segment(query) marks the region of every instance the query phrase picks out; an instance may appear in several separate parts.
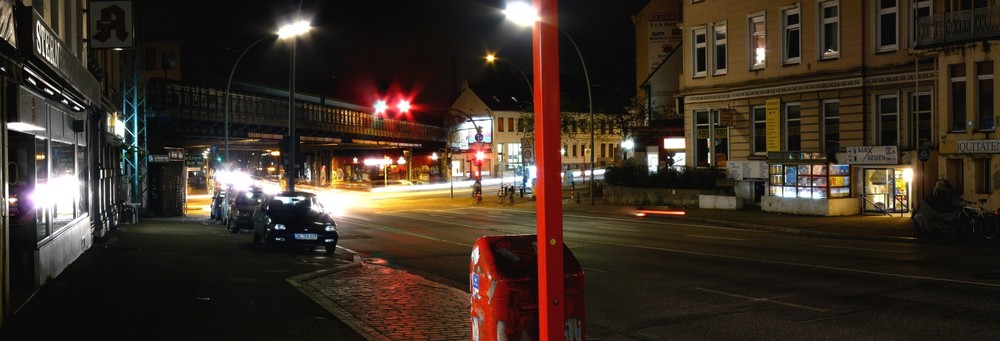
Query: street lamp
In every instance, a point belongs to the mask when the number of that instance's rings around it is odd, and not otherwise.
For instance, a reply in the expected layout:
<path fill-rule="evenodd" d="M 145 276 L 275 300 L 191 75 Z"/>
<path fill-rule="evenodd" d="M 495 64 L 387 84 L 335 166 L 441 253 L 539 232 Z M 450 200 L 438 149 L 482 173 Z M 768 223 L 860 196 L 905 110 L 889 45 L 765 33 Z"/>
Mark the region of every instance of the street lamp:
<path fill-rule="evenodd" d="M 495 63 L 495 61 L 501 61 L 506 63 L 514 67 L 522 76 L 525 80 L 529 89 L 529 91 L 532 95 L 534 93 L 533 88 L 531 82 L 524 72 L 514 63 L 509 61 L 505 59 L 501 59 L 497 57 L 493 54 L 488 54 L 484 59 L 489 63 Z"/>
<path fill-rule="evenodd" d="M 287 24 L 280 29 L 278 33 L 281 39 L 291 38 L 289 94 L 289 105 L 288 109 L 289 113 L 288 150 L 288 169 L 286 169 L 287 179 L 287 184 L 286 189 L 290 192 L 294 192 L 294 186 L 296 174 L 295 148 L 298 141 L 295 134 L 295 92 L 296 44 L 298 36 L 308 32 L 311 28 L 309 22 L 305 21 L 298 21 L 291 24 Z"/>
<path fill-rule="evenodd" d="M 522 3 L 511 3 L 505 13 L 513 22 L 523 26 L 530 26 L 535 24 L 535 22 L 540 20 L 536 10 L 529 5 Z M 591 84 L 587 68 L 581 52 L 574 40 L 568 33 L 560 28 L 557 30 L 562 33 L 572 44 L 580 59 L 587 85 L 589 115 L 590 121 L 590 149 L 594 150 L 595 146 L 594 125 L 594 114 L 593 109 Z M 595 154 L 591 153 L 590 157 L 591 173 L 590 192 L 591 204 L 595 205 L 594 196 L 594 180 Z"/>
<path fill-rule="evenodd" d="M 277 36 L 272 34 L 262 37 L 248 46 L 247 48 L 242 51 L 234 63 L 228 78 L 226 87 L 224 105 L 224 123 L 225 127 L 224 140 L 224 159 L 227 163 L 229 160 L 229 116 L 230 90 L 233 77 L 239 63 L 248 51 L 258 44 L 266 39 Z"/>

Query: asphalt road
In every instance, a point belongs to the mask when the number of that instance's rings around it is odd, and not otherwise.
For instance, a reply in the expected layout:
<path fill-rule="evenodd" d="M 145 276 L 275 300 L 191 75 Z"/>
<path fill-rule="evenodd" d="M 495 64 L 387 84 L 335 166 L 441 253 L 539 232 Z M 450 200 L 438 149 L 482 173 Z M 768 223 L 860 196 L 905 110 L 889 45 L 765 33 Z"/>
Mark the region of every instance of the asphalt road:
<path fill-rule="evenodd" d="M 995 247 L 814 238 L 761 231 L 737 229 L 665 219 L 565 212 L 564 233 L 566 243 L 586 269 L 587 337 L 604 340 L 737 339 L 996 339 L 1000 337 L 1000 255 Z M 364 257 L 377 258 L 467 291 L 469 253 L 476 239 L 482 235 L 535 233 L 535 213 L 531 204 L 512 207 L 470 205 L 463 195 L 450 200 L 446 194 L 400 199 L 381 198 L 368 208 L 356 208 L 340 219 L 342 246 Z"/>

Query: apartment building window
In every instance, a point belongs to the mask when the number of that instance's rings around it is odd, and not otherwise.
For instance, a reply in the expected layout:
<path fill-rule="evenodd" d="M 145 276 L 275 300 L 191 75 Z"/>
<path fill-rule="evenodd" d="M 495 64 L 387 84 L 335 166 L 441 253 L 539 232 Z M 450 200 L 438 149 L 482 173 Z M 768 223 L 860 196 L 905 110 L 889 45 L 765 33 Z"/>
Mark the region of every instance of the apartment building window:
<path fill-rule="evenodd" d="M 878 144 L 883 146 L 898 145 L 898 137 L 899 133 L 898 124 L 899 115 L 898 104 L 898 97 L 895 95 L 886 95 L 882 96 L 878 96 L 876 103 L 878 107 L 876 111 L 878 115 L 876 133 L 876 140 Z"/>
<path fill-rule="evenodd" d="M 910 41 L 911 45 L 915 45 L 916 43 L 918 27 L 920 18 L 931 16 L 931 0 L 912 0 L 911 6 L 912 12 L 912 16 L 910 22 Z"/>
<path fill-rule="evenodd" d="M 601 149 L 600 156 L 602 158 L 606 158 L 606 145 L 602 143 L 601 145 Z"/>
<path fill-rule="evenodd" d="M 578 145 L 574 145 L 576 144 L 572 145 L 572 155 L 573 157 L 577 157 L 578 155 L 577 151 L 578 147 Z"/>
<path fill-rule="evenodd" d="M 820 41 L 820 59 L 828 59 L 837 58 L 839 55 L 839 26 L 840 22 L 839 11 L 839 1 L 827 1 L 820 3 Z"/>
<path fill-rule="evenodd" d="M 786 136 L 785 143 L 785 151 L 796 151 L 801 150 L 801 116 L 800 109 L 801 107 L 799 103 L 787 103 L 785 106 L 785 111 L 784 130 L 783 135 Z"/>
<path fill-rule="evenodd" d="M 932 140 L 931 131 L 932 118 L 931 95 L 928 91 L 911 95 L 909 108 L 913 114 L 912 122 L 915 122 L 915 127 L 912 131 L 914 135 L 910 140 L 915 142 L 914 147 L 919 147 Z"/>
<path fill-rule="evenodd" d="M 524 127 L 523 126 L 524 123 L 522 118 L 517 118 L 516 123 L 516 132 L 519 132 L 517 133 L 523 132 Z"/>
<path fill-rule="evenodd" d="M 992 194 L 992 189 L 990 171 L 991 158 L 976 159 L 975 180 L 975 192 L 978 194 Z"/>
<path fill-rule="evenodd" d="M 824 147 L 823 151 L 830 152 L 834 152 L 840 150 L 840 129 L 839 125 L 840 121 L 839 100 L 822 101 L 822 125 L 821 142 Z"/>
<path fill-rule="evenodd" d="M 878 0 L 877 35 L 877 52 L 897 50 L 897 43 L 898 11 L 897 0 Z"/>
<path fill-rule="evenodd" d="M 951 104 L 951 131 L 956 132 L 961 131 L 965 131 L 966 123 L 966 76 L 964 64 L 954 64 L 949 66 L 949 70 L 951 82 L 950 96 Z"/>
<path fill-rule="evenodd" d="M 790 64 L 799 63 L 801 59 L 801 17 L 799 8 L 792 8 L 783 11 L 783 23 L 784 39 L 783 60 L 785 64 Z"/>
<path fill-rule="evenodd" d="M 724 24 L 714 26 L 714 31 L 713 42 L 714 46 L 713 53 L 713 75 L 721 75 L 727 73 L 727 26 Z"/>
<path fill-rule="evenodd" d="M 694 46 L 693 51 L 693 77 L 705 77 L 707 72 L 707 53 L 706 28 L 698 28 L 693 30 L 693 42 Z"/>
<path fill-rule="evenodd" d="M 749 41 L 750 69 L 761 69 L 765 67 L 766 45 L 766 29 L 765 16 L 761 14 L 749 17 L 748 22 Z"/>
<path fill-rule="evenodd" d="M 503 132 L 504 130 L 504 119 L 502 118 L 498 118 L 497 121 L 497 131 L 499 132 Z"/>
<path fill-rule="evenodd" d="M 994 107 L 993 102 L 994 100 L 993 61 L 976 62 L 977 75 L 978 99 L 978 114 L 979 130 L 994 130 Z"/>
<path fill-rule="evenodd" d="M 513 132 L 515 128 L 514 122 L 514 118 L 508 118 L 508 132 Z"/>
<path fill-rule="evenodd" d="M 753 131 L 752 129 L 753 153 L 756 154 L 763 154 L 767 152 L 766 147 L 766 108 L 763 106 L 756 106 L 752 108 Z"/>

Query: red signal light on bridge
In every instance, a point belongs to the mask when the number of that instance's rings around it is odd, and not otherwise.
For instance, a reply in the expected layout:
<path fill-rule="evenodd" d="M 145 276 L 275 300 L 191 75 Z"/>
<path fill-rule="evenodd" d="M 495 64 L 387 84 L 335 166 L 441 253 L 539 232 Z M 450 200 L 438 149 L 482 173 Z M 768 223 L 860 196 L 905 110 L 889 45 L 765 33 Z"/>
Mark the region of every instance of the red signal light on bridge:
<path fill-rule="evenodd" d="M 405 100 L 400 100 L 397 106 L 397 109 L 402 113 L 409 112 L 411 105 L 409 101 L 404 99 Z"/>

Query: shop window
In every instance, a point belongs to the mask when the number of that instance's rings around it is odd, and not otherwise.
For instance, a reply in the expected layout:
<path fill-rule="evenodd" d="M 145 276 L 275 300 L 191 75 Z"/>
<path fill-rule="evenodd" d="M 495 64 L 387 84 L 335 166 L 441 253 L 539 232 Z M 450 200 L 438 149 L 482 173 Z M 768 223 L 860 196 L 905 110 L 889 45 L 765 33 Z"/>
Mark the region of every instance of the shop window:
<path fill-rule="evenodd" d="M 994 100 L 993 61 L 976 62 L 978 93 L 977 109 L 978 114 L 979 130 L 984 131 L 990 131 L 994 129 Z"/>
<path fill-rule="evenodd" d="M 950 118 L 951 116 L 951 126 L 950 128 L 952 132 L 960 132 L 966 130 L 966 77 L 964 64 L 954 64 L 949 66 L 951 85 L 950 93 L 951 107 Z"/>
<path fill-rule="evenodd" d="M 710 121 L 709 112 L 705 110 L 694 112 L 695 122 L 695 136 L 696 134 L 695 144 L 696 166 L 701 167 L 706 167 L 710 166 L 709 156 L 710 126 Z"/>
<path fill-rule="evenodd" d="M 51 161 L 52 169 L 51 176 L 47 185 L 53 190 L 58 190 L 59 195 L 55 195 L 55 192 L 49 192 L 52 194 L 50 200 L 52 220 L 52 229 L 57 230 L 66 225 L 75 218 L 76 210 L 76 202 L 78 197 L 76 191 L 66 191 L 63 189 L 77 188 L 80 183 L 75 171 L 76 164 L 75 155 L 76 157 L 75 147 L 71 144 L 55 141 L 51 142 Z"/>
<path fill-rule="evenodd" d="M 789 64 L 799 63 L 801 59 L 801 17 L 799 8 L 792 8 L 783 11 L 784 47 L 783 51 L 784 63 Z"/>
<path fill-rule="evenodd" d="M 41 240 L 50 235 L 52 231 L 49 225 L 49 195 L 52 191 L 47 187 L 48 181 L 48 140 L 36 136 L 35 141 L 35 178 L 34 193 L 33 193 L 36 211 L 36 224 L 37 240 Z"/>
<path fill-rule="evenodd" d="M 770 154 L 768 159 L 784 160 L 780 162 L 769 164 L 769 195 L 788 198 L 842 198 L 851 196 L 850 171 L 850 165 L 828 164 L 824 153 L 799 153 L 779 152 Z"/>
<path fill-rule="evenodd" d="M 991 173 L 991 159 L 988 158 L 976 160 L 975 191 L 978 194 L 992 194 Z"/>

